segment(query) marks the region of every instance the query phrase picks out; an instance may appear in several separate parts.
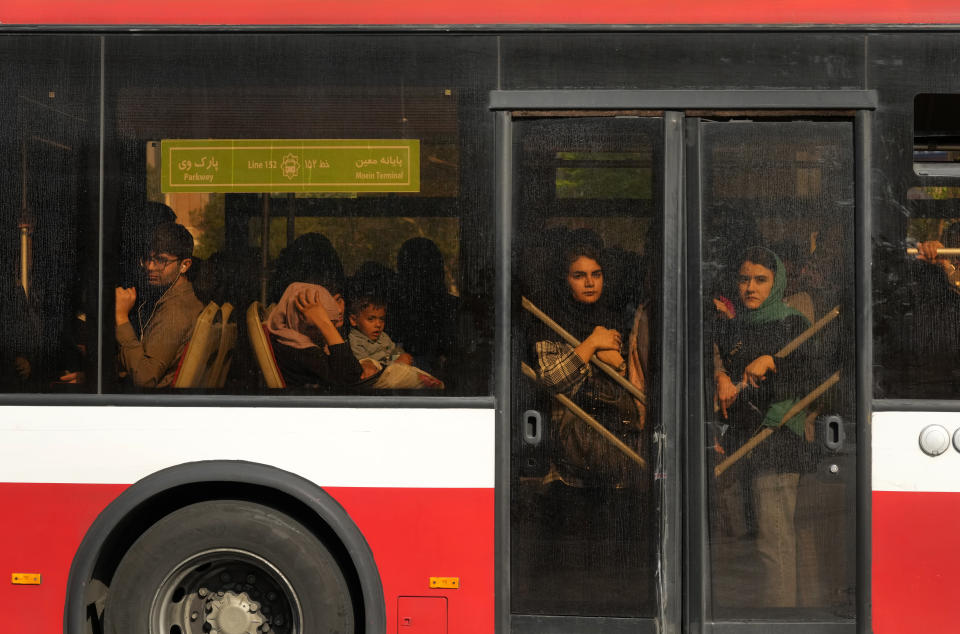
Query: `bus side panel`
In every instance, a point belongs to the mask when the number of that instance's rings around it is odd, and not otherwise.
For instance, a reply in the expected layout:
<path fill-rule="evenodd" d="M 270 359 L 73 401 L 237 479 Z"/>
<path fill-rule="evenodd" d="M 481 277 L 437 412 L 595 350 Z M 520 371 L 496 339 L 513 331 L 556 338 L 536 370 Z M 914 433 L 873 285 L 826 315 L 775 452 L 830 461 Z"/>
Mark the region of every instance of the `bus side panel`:
<path fill-rule="evenodd" d="M 494 630 L 494 488 L 419 489 L 399 488 L 325 488 L 345 509 L 364 535 L 373 552 L 383 584 L 388 630 L 394 632 L 398 626 L 398 598 L 402 596 L 431 597 L 447 597 L 447 623 L 444 631 L 461 634 L 491 634 Z M 431 589 L 429 577 L 458 577 L 460 587 L 456 589 Z"/>
<path fill-rule="evenodd" d="M 494 631 L 494 490 L 490 488 L 422 489 L 416 488 L 335 487 L 326 489 L 344 507 L 364 535 L 373 552 L 384 587 L 388 630 L 396 631 L 398 596 L 443 597 L 447 598 L 447 632 L 488 634 Z M 13 483 L 0 483 L 0 505 L 8 510 L 0 527 L 0 570 L 5 574 L 0 599 L 8 607 L 6 627 L 15 632 L 56 632 L 62 630 L 62 614 L 70 565 L 80 543 L 96 516 L 125 489 L 125 485 Z M 430 589 L 430 577 L 458 577 L 459 589 Z M 40 585 L 12 584 L 12 574 L 40 574 Z"/>
<path fill-rule="evenodd" d="M 873 630 L 879 634 L 907 632 L 956 632 L 956 579 L 960 564 L 960 552 L 956 540 L 956 528 L 960 523 L 960 453 L 955 446 L 947 446 L 941 455 L 929 456 L 920 449 L 920 433 L 930 425 L 940 426 L 951 439 L 960 427 L 960 412 L 879 412 L 872 416 L 872 592 Z"/>
<path fill-rule="evenodd" d="M 874 631 L 879 634 L 905 632 L 943 632 L 956 631 L 957 625 L 955 598 L 957 573 L 960 569 L 960 550 L 957 546 L 956 526 L 960 526 L 960 494 L 936 492 L 901 492 L 875 491 L 872 498 L 873 510 L 873 569 L 872 598 Z"/>
<path fill-rule="evenodd" d="M 63 628 L 63 611 L 67 581 L 72 560 L 86 532 L 99 513 L 125 489 L 125 485 L 48 484 L 0 483 L 0 508 L 4 509 L 3 520 L 0 524 L 0 571 L 4 577 L 0 586 L 0 604 L 4 605 L 4 632 L 60 632 Z M 12 582 L 12 574 L 40 574 L 40 585 L 19 585 Z"/>

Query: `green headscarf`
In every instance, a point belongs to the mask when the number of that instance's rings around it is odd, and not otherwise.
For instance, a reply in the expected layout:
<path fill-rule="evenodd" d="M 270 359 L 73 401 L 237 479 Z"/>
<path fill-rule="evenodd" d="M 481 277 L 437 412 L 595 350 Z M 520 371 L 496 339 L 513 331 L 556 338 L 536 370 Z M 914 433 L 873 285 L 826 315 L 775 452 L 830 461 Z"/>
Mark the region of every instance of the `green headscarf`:
<path fill-rule="evenodd" d="M 799 315 L 804 321 L 805 325 L 809 327 L 809 321 L 802 313 L 782 302 L 787 284 L 785 266 L 777 255 L 768 249 L 761 247 L 756 247 L 771 255 L 775 261 L 775 267 L 773 285 L 769 295 L 757 309 L 752 310 L 744 308 L 738 312 L 738 316 L 745 323 L 750 325 L 763 324 L 782 320 L 792 315 Z M 743 259 L 740 263 L 741 267 L 743 262 L 751 260 Z"/>

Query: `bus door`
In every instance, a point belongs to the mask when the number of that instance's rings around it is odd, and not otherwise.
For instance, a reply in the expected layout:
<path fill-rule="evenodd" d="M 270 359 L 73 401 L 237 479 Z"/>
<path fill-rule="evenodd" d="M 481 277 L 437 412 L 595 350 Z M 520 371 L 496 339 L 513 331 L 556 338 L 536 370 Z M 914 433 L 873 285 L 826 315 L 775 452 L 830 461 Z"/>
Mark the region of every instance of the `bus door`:
<path fill-rule="evenodd" d="M 584 632 L 709 631 L 717 627 L 771 632 L 802 623 L 852 629 L 856 615 L 856 436 L 854 337 L 854 118 L 821 115 L 631 111 L 557 114 L 513 111 L 509 120 L 510 264 L 511 268 L 509 578 L 510 632 Z"/>
<path fill-rule="evenodd" d="M 513 113 L 512 316 L 512 398 L 510 506 L 510 598 L 512 631 L 605 631 L 604 627 L 627 627 L 616 631 L 655 631 L 660 540 L 659 495 L 655 479 L 661 449 L 655 440 L 662 434 L 658 398 L 661 337 L 654 336 L 660 322 L 661 259 L 663 254 L 664 124 L 658 113 L 630 113 L 620 116 L 544 117 Z M 606 369 L 586 360 L 596 352 Z"/>
<path fill-rule="evenodd" d="M 856 323 L 854 118 L 795 113 L 782 119 L 758 112 L 686 118 L 688 295 L 687 358 L 703 385 L 688 385 L 688 436 L 685 443 L 691 484 L 685 511 L 690 544 L 689 605 L 703 604 L 704 622 L 743 623 L 744 631 L 776 631 L 775 624 L 854 631 L 857 605 Z"/>

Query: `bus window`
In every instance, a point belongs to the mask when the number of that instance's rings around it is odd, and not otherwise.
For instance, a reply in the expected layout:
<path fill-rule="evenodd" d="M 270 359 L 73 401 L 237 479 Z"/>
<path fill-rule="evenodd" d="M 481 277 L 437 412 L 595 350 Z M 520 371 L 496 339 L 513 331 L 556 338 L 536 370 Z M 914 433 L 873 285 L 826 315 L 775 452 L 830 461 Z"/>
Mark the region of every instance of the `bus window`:
<path fill-rule="evenodd" d="M 960 319 L 960 274 L 957 270 L 960 244 L 960 189 L 947 186 L 912 187 L 907 193 L 907 202 L 915 214 L 906 220 L 904 228 L 905 239 L 879 251 L 878 266 L 881 273 L 875 292 L 875 373 L 876 396 L 883 398 L 953 398 L 960 387 L 960 337 L 956 325 Z"/>
<path fill-rule="evenodd" d="M 174 38 L 172 48 L 150 39 L 118 43 L 120 59 L 138 59 L 137 64 L 118 63 L 112 84 L 117 154 L 126 158 L 116 164 L 118 288 L 135 289 L 117 312 L 118 324 L 126 313 L 136 328 L 116 330 L 121 369 L 113 384 L 118 391 L 181 385 L 182 372 L 201 354 L 200 382 L 184 386 L 244 394 L 283 387 L 286 394 L 380 394 L 413 391 L 421 395 L 489 394 L 492 365 L 492 308 L 490 283 L 492 223 L 480 221 L 489 210 L 473 182 L 479 172 L 469 148 L 479 128 L 474 118 L 483 104 L 474 76 L 445 70 L 423 86 L 424 68 L 417 68 L 418 81 L 403 81 L 406 41 L 395 41 L 389 69 L 382 67 L 383 40 L 367 52 L 378 61 L 358 85 L 354 61 L 327 68 L 323 78 L 297 72 L 297 60 L 316 53 L 317 39 L 252 37 L 246 50 L 239 39 L 224 41 Z M 182 336 L 177 353 L 167 356 L 168 378 L 157 384 L 143 384 L 123 361 L 125 351 L 157 331 L 171 294 L 178 295 L 189 292 L 188 312 L 197 314 L 198 341 Z M 182 254 L 151 254 L 148 237 L 161 217 L 183 227 L 194 240 L 189 265 L 171 286 L 150 287 L 158 275 L 144 267 L 144 255 L 181 261 Z M 195 43 L 218 65 L 174 74 L 170 68 Z M 213 340 L 221 337 L 233 321 L 238 326 L 228 369 L 214 370 L 220 349 Z M 269 59 L 290 61 L 290 68 L 262 64 L 265 50 Z M 206 327 L 202 310 L 212 305 L 220 308 Z M 172 161 L 197 147 L 206 155 Z M 421 55 L 409 64 L 440 64 Z M 371 162 L 386 167 L 361 175 Z M 401 154 L 376 154 L 381 145 Z"/>
<path fill-rule="evenodd" d="M 855 463 L 854 351 L 851 346 L 853 323 L 853 252 L 842 245 L 852 244 L 854 207 L 852 125 L 848 122 L 821 121 L 753 122 L 733 120 L 701 122 L 702 221 L 705 391 L 707 438 L 709 544 L 713 614 L 717 619 L 764 619 L 817 614 L 851 619 L 854 612 Z M 831 420 L 838 431 L 835 437 L 824 437 Z"/>
<path fill-rule="evenodd" d="M 960 94 L 941 94 L 921 93 L 914 98 L 914 134 L 913 161 L 914 173 L 923 176 L 960 176 L 960 128 L 957 124 L 956 117 L 957 109 L 960 104 Z"/>
<path fill-rule="evenodd" d="M 4 187 L 0 189 L 0 207 L 3 211 L 0 238 L 0 392 L 68 392 L 96 390 L 97 353 L 96 220 L 96 92 L 95 75 L 97 47 L 93 38 L 53 37 L 38 38 L 5 38 L 0 45 L 0 56 L 7 61 L 0 87 L 0 169 L 4 176 Z"/>

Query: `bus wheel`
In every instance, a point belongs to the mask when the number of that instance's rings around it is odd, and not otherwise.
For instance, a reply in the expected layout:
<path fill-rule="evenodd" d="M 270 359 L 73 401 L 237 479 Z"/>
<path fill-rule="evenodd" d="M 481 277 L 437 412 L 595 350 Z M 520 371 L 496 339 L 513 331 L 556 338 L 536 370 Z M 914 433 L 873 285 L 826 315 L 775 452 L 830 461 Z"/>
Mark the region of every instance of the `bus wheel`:
<path fill-rule="evenodd" d="M 297 521 L 264 505 L 240 501 L 212 501 L 197 503 L 175 511 L 149 528 L 124 555 L 111 581 L 104 617 L 105 632 L 112 634 L 261 634 L 353 633 L 354 617 L 348 586 L 337 562 L 315 535 Z"/>

